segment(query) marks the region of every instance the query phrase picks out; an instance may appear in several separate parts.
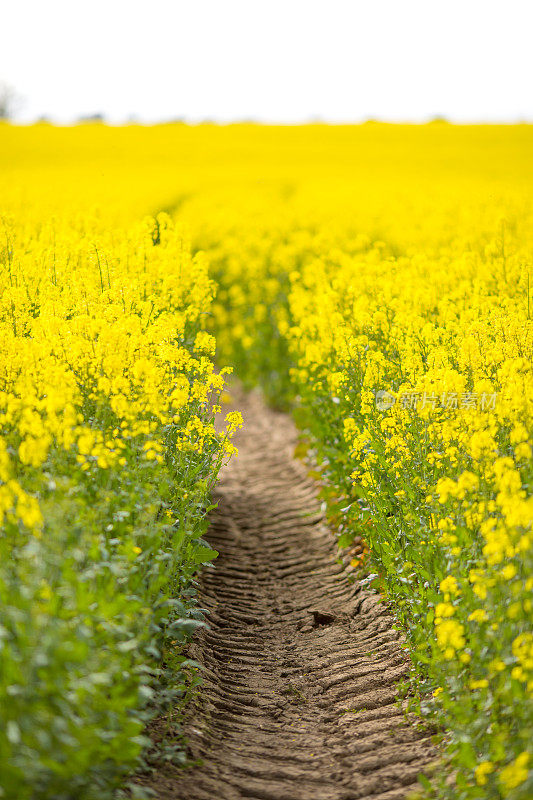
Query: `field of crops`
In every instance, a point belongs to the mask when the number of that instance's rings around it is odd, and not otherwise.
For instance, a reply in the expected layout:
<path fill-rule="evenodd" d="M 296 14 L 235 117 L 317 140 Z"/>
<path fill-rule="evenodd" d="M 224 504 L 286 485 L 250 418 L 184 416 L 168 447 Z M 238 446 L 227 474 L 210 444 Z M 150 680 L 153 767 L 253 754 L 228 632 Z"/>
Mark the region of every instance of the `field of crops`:
<path fill-rule="evenodd" d="M 194 600 L 194 574 L 215 555 L 203 540 L 212 490 L 222 463 L 234 453 L 231 437 L 242 422 L 237 411 L 215 428 L 225 376 L 213 367 L 231 368 L 246 387 L 260 386 L 271 404 L 293 411 L 342 549 L 361 536 L 370 550 L 361 567 L 389 603 L 401 627 L 412 662 L 408 692 L 413 706 L 442 732 L 445 766 L 423 790 L 428 798 L 529 800 L 533 795 L 533 158 L 531 126 L 398 126 L 370 123 L 359 126 L 81 126 L 70 128 L 0 126 L 0 514 L 3 522 L 0 543 L 0 796 L 7 798 L 104 798 L 139 761 L 147 720 L 191 691 L 196 675 L 177 646 L 202 622 Z"/>

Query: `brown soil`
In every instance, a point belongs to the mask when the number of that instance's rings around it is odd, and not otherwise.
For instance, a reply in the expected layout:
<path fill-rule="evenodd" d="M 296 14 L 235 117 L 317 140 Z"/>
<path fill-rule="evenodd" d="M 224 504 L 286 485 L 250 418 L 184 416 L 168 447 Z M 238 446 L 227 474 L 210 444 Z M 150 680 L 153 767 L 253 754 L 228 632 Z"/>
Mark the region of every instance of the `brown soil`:
<path fill-rule="evenodd" d="M 140 783 L 153 789 L 161 800 L 239 800 L 246 797 L 256 800 L 400 800 L 417 788 L 417 776 L 434 757 L 428 732 L 407 719 L 398 704 L 397 684 L 408 668 L 391 619 L 378 596 L 362 589 L 339 563 L 335 540 L 326 526 L 313 484 L 303 464 L 293 458 L 297 435 L 289 417 L 266 409 L 254 394 L 239 402 L 246 424 L 238 438 L 239 454 L 223 472 L 218 491 L 219 506 L 212 523 L 208 540 L 220 553 L 213 570 L 205 571 L 201 583 L 201 604 L 210 610 L 210 629 L 199 632 L 190 655 L 205 666 L 204 686 L 189 716 L 187 731 L 190 755 L 202 764 L 184 771 L 168 765 Z"/>

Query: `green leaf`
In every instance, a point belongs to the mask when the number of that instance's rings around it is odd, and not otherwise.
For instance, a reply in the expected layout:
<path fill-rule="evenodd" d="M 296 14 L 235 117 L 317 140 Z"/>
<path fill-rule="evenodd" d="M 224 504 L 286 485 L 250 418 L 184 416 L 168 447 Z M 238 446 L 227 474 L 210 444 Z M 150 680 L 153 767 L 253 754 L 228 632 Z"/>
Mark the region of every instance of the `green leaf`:
<path fill-rule="evenodd" d="M 192 562 L 196 564 L 205 564 L 210 562 L 217 558 L 218 554 L 219 553 L 215 550 L 207 547 L 201 546 L 195 549 L 195 551 L 192 558 Z"/>

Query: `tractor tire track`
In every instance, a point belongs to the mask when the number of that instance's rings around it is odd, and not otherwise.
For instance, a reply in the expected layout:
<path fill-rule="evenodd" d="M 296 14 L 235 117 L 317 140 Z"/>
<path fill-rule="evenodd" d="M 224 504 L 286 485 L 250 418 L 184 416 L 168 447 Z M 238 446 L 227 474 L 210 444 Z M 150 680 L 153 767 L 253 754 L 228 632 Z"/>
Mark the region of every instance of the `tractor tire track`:
<path fill-rule="evenodd" d="M 200 765 L 183 771 L 169 765 L 141 782 L 164 800 L 401 800 L 417 787 L 417 777 L 436 757 L 427 731 L 405 716 L 398 704 L 397 682 L 407 674 L 408 665 L 391 618 L 378 596 L 353 583 L 338 557 L 337 547 L 320 510 L 315 487 L 303 464 L 293 458 L 297 435 L 289 417 L 266 408 L 255 394 L 238 402 L 246 423 L 236 440 L 240 454 L 223 470 L 218 490 L 218 508 L 213 517 L 208 539 L 220 554 L 213 569 L 205 571 L 201 579 L 200 602 L 209 612 L 209 629 L 198 634 L 189 654 L 204 666 L 204 685 L 188 717 L 186 731 L 191 758 L 202 760 Z"/>

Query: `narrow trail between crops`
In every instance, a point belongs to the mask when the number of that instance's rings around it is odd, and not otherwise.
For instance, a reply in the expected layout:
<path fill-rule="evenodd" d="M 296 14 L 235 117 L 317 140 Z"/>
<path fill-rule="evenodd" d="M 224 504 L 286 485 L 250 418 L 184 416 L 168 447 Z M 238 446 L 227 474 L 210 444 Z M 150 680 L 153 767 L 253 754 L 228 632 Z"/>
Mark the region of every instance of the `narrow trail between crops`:
<path fill-rule="evenodd" d="M 223 471 L 218 489 L 218 506 L 207 538 L 220 554 L 213 569 L 203 572 L 200 601 L 210 612 L 210 629 L 199 632 L 190 655 L 205 666 L 204 687 L 190 712 L 186 730 L 191 758 L 201 759 L 200 765 L 184 771 L 168 765 L 143 782 L 161 799 L 198 800 L 356 800 L 399 800 L 417 788 L 417 776 L 435 756 L 428 733 L 406 718 L 397 704 L 397 682 L 406 673 L 406 661 L 390 618 L 377 596 L 353 583 L 340 563 L 332 534 L 327 529 L 314 484 L 302 463 L 293 458 L 297 435 L 289 417 L 266 408 L 254 394 L 239 401 L 246 425 L 236 440 L 240 454 Z"/>

